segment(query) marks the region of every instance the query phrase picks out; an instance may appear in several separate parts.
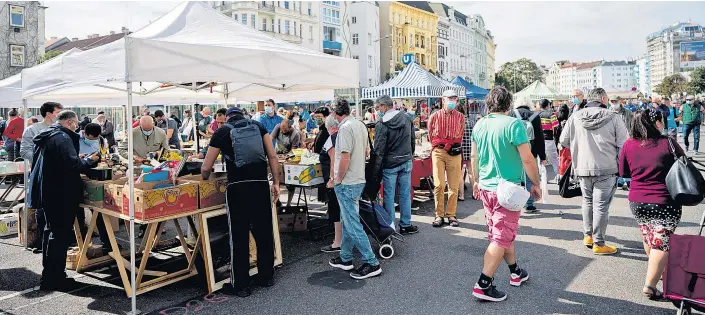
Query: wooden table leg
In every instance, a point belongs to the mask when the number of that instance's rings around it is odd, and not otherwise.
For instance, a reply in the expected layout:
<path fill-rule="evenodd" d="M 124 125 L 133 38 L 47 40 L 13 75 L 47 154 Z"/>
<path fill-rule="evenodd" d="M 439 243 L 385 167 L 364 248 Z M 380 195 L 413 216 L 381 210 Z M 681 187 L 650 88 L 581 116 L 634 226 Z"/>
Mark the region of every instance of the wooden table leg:
<path fill-rule="evenodd" d="M 132 297 L 133 291 L 130 282 L 126 272 L 126 266 L 123 260 L 119 249 L 118 244 L 115 238 L 114 231 L 112 225 L 108 216 L 102 214 L 102 218 L 104 222 L 107 234 L 111 244 L 112 250 L 112 256 L 116 261 L 118 268 L 123 284 L 125 290 L 128 297 Z"/>
<path fill-rule="evenodd" d="M 137 272 L 136 279 L 135 287 L 138 288 L 140 287 L 140 283 L 142 279 L 149 255 L 154 244 L 155 238 L 155 233 L 158 227 L 158 223 L 149 223 L 147 229 L 147 234 L 146 236 L 147 242 L 142 255 L 143 255 Z"/>
<path fill-rule="evenodd" d="M 190 249 L 189 249 L 179 223 L 177 218 L 173 220 L 178 236 L 186 257 L 190 264 L 191 258 L 191 253 Z"/>
<path fill-rule="evenodd" d="M 86 263 L 88 259 L 87 256 L 87 250 L 91 243 L 92 235 L 95 229 L 97 222 L 98 213 L 94 211 L 91 211 L 91 218 L 89 226 L 86 233 L 86 237 L 84 241 L 79 243 L 79 251 L 78 262 L 76 268 L 76 272 L 80 272 L 82 268 Z"/>

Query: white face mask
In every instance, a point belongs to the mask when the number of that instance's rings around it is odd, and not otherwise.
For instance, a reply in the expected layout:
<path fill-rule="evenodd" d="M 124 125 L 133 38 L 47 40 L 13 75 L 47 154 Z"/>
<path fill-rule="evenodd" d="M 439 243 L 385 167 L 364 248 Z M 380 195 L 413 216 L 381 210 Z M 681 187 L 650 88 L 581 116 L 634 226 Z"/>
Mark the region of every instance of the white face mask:
<path fill-rule="evenodd" d="M 155 130 L 151 129 L 153 130 L 142 130 L 142 133 L 146 136 L 150 136 L 153 132 Z"/>

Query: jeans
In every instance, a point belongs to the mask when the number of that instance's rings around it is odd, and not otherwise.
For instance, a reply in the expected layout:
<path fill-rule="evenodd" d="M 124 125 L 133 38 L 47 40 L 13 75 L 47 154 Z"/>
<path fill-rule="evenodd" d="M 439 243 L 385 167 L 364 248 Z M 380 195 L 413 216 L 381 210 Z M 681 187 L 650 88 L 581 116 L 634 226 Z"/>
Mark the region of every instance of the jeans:
<path fill-rule="evenodd" d="M 528 174 L 525 174 L 526 179 L 525 182 L 525 186 L 526 190 L 530 192 L 531 190 L 532 184 L 530 179 L 529 178 Z M 534 206 L 534 201 L 535 199 L 533 194 L 531 194 L 525 205 L 526 207 L 530 207 Z"/>
<path fill-rule="evenodd" d="M 628 184 L 631 182 L 631 178 L 625 178 L 619 177 L 617 181 L 618 186 L 619 185 Z"/>
<path fill-rule="evenodd" d="M 359 208 L 359 201 L 365 184 L 357 184 L 349 185 L 339 184 L 334 187 L 341 210 L 342 238 L 340 257 L 343 261 L 348 262 L 353 260 L 353 248 L 357 248 L 362 256 L 362 261 L 371 265 L 378 265 L 379 263 L 372 249 L 368 238 L 360 221 Z"/>
<path fill-rule="evenodd" d="M 405 163 L 397 167 L 383 170 L 384 202 L 384 207 L 388 212 L 392 223 L 396 223 L 395 216 L 395 199 L 397 184 L 398 186 L 400 214 L 400 227 L 407 227 L 411 225 L 411 198 L 410 194 L 411 188 L 411 175 L 413 163 L 411 159 Z"/>
<path fill-rule="evenodd" d="M 594 243 L 600 246 L 604 246 L 606 229 L 608 224 L 609 208 L 616 190 L 616 176 L 612 175 L 605 175 L 601 176 L 579 177 L 583 197 L 582 208 L 582 212 L 584 231 L 585 235 L 594 237 Z"/>
<path fill-rule="evenodd" d="M 547 157 L 553 168 L 556 175 L 560 174 L 559 173 L 559 161 L 558 152 L 556 144 L 554 140 L 544 140 L 545 146 L 545 152 Z"/>
<path fill-rule="evenodd" d="M 693 136 L 694 144 L 693 148 L 696 153 L 699 149 L 700 131 L 700 125 L 698 124 L 690 124 L 685 126 L 684 137 L 685 150 L 688 151 L 689 147 L 689 143 L 688 139 L 691 132 L 693 132 Z"/>

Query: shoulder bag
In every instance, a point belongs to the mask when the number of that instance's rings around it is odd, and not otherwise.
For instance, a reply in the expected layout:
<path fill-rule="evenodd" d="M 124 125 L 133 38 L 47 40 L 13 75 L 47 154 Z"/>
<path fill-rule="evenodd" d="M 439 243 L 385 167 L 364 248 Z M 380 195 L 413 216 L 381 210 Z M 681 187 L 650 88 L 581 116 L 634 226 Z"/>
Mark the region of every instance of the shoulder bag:
<path fill-rule="evenodd" d="M 705 199 L 705 180 L 700 172 L 686 156 L 677 156 L 673 143 L 671 138 L 668 138 L 670 148 L 675 160 L 666 177 L 666 187 L 672 199 L 678 204 L 684 206 L 693 206 L 698 204 Z"/>

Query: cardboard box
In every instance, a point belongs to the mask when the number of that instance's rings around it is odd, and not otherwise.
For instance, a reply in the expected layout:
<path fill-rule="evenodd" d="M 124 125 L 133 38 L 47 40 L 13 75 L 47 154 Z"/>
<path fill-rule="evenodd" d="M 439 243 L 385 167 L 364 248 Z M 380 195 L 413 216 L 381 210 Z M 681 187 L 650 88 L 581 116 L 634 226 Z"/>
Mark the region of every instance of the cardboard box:
<path fill-rule="evenodd" d="M 172 183 L 172 181 L 155 182 L 134 184 L 134 204 L 135 218 L 142 220 L 146 220 L 173 215 L 198 209 L 198 183 L 189 181 L 177 180 L 176 185 L 159 189 L 153 189 L 156 185 L 163 184 Z M 123 185 L 122 198 L 122 214 L 129 215 L 129 185 Z"/>
<path fill-rule="evenodd" d="M 278 164 L 278 167 L 277 174 L 272 174 L 275 175 L 279 178 L 279 180 L 282 185 L 285 181 L 284 168 L 284 160 L 280 160 Z M 268 174 L 272 173 L 271 169 L 268 163 L 267 170 Z"/>
<path fill-rule="evenodd" d="M 27 232 L 27 237 L 29 240 L 29 245 L 34 245 L 37 240 L 37 222 L 35 213 L 35 209 L 30 208 L 26 210 L 28 210 L 27 225 L 28 225 Z M 18 237 L 20 245 L 25 245 L 24 233 L 23 232 L 24 224 L 23 220 L 24 216 L 24 208 L 20 208 L 18 216 Z"/>
<path fill-rule="evenodd" d="M 79 258 L 79 253 L 80 251 L 78 247 L 72 247 L 67 251 L 66 264 L 66 268 L 70 270 L 76 270 L 77 265 Z M 102 245 L 89 244 L 91 245 L 86 251 L 86 255 L 88 259 L 92 259 L 100 257 L 103 255 L 102 250 Z"/>
<path fill-rule="evenodd" d="M 279 232 L 293 232 L 306 231 L 308 221 L 307 206 L 293 206 L 287 207 L 283 206 L 277 208 L 277 213 L 279 228 Z"/>
<path fill-rule="evenodd" d="M 302 186 L 312 186 L 324 183 L 322 170 L 320 164 L 312 165 L 284 164 L 283 166 L 285 178 L 284 184 L 290 184 Z"/>
<path fill-rule="evenodd" d="M 127 178 L 123 177 L 112 181 L 108 181 L 104 182 L 104 188 L 102 207 L 105 209 L 112 210 L 118 212 L 120 212 L 122 208 L 122 191 L 124 186 L 127 182 Z"/>
<path fill-rule="evenodd" d="M 225 204 L 225 199 L 228 182 L 226 174 L 218 174 L 212 173 L 208 180 L 203 180 L 201 175 L 192 175 L 184 176 L 177 178 L 183 180 L 197 182 L 199 186 L 198 203 L 198 207 L 199 209 L 217 206 L 221 206 Z"/>
<path fill-rule="evenodd" d="M 84 204 L 86 204 L 98 207 L 102 207 L 104 198 L 104 187 L 105 181 L 100 181 L 82 178 L 83 182 L 83 190 Z"/>
<path fill-rule="evenodd" d="M 17 234 L 19 226 L 18 221 L 19 223 L 18 214 L 16 213 L 9 213 L 0 215 L 0 236 L 4 236 Z"/>

